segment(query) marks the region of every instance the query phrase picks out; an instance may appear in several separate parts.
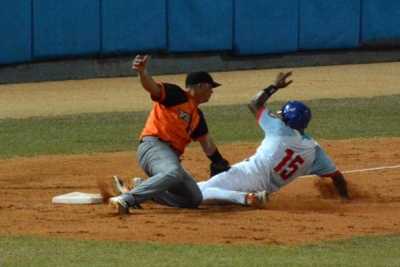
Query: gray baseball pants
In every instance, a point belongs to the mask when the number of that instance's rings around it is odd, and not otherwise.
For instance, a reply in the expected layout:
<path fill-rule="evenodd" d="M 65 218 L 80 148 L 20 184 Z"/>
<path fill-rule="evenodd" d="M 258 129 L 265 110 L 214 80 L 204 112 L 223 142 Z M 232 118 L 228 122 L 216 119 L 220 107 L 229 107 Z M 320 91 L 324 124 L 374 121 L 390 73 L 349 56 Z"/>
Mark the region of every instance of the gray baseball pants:
<path fill-rule="evenodd" d="M 156 203 L 172 207 L 189 208 L 197 208 L 202 202 L 202 194 L 194 178 L 181 166 L 179 154 L 167 143 L 162 141 L 155 137 L 145 137 L 139 145 L 137 153 L 137 157 L 139 164 L 143 170 L 149 177 L 148 179 L 134 188 L 127 194 L 123 194 L 123 198 L 129 203 L 133 201 L 138 204 L 142 203 L 148 200 L 152 200 Z"/>

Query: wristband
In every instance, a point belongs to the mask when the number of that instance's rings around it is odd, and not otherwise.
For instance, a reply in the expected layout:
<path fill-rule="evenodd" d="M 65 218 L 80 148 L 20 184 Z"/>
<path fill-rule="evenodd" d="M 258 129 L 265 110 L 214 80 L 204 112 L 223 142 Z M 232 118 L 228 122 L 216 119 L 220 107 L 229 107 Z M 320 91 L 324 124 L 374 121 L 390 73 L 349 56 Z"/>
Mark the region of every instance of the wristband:
<path fill-rule="evenodd" d="M 278 89 L 279 88 L 274 87 L 276 86 L 271 85 L 270 86 L 262 90 L 269 96 L 270 96 L 274 94 Z"/>
<path fill-rule="evenodd" d="M 213 154 L 209 156 L 207 156 L 213 163 L 217 163 L 223 160 L 223 158 L 219 151 L 218 152 L 218 147 Z"/>

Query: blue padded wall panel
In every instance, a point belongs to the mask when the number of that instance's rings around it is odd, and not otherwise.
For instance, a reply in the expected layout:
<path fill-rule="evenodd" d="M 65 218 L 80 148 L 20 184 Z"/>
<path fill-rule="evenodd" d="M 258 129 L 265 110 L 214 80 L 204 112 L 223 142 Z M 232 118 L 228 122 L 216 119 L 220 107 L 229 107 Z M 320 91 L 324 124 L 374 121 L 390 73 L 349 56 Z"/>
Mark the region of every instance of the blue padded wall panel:
<path fill-rule="evenodd" d="M 31 15 L 31 0 L 11 0 L 9 1 L 0 1 L 0 64 L 5 64 L 23 62 L 31 60 L 32 35 L 31 34 L 32 30 L 31 23 L 32 16 Z"/>
<path fill-rule="evenodd" d="M 102 54 L 123 53 L 147 51 L 165 51 L 167 46 L 166 27 L 166 0 L 121 0 L 117 1 L 113 0 L 102 0 L 102 17 L 101 34 Z"/>
<path fill-rule="evenodd" d="M 34 0 L 33 11 L 34 42 L 33 55 L 36 58 L 47 58 L 96 54 L 100 53 L 100 2 L 97 0 L 54 0 L 50 1 L 46 0 Z"/>
<path fill-rule="evenodd" d="M 167 9 L 167 32 L 168 36 L 167 43 L 168 52 L 190 52 L 217 51 L 232 50 L 232 24 L 233 0 L 204 0 L 200 1 L 196 0 L 168 0 Z"/>
<path fill-rule="evenodd" d="M 299 15 L 299 50 L 329 49 L 350 48 L 359 47 L 360 33 L 360 0 L 341 0 L 331 1 L 327 0 L 323 1 L 319 0 L 300 0 Z"/>
<path fill-rule="evenodd" d="M 245 0 L 234 0 L 234 53 L 237 55 L 247 55 L 270 54 L 296 51 L 298 48 L 298 0 L 282 0 L 278 1 L 266 0 L 255 0 L 251 1 Z"/>
<path fill-rule="evenodd" d="M 391 40 L 400 39 L 400 2 L 397 0 L 387 0 L 383 1 L 371 0 L 362 0 L 362 7 L 361 16 L 362 20 L 361 35 L 361 42 L 375 41 L 382 40 Z"/>

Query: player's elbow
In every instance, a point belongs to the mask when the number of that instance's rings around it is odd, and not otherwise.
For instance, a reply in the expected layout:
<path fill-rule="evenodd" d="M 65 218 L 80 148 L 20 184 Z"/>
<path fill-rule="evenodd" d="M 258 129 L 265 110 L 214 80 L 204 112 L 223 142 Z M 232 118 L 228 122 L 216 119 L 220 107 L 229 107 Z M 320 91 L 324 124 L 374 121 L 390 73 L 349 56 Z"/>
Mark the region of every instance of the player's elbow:
<path fill-rule="evenodd" d="M 261 108 L 257 105 L 257 101 L 256 103 L 253 99 L 249 101 L 247 105 L 247 106 L 252 114 L 256 116 L 258 113 L 260 109 Z"/>

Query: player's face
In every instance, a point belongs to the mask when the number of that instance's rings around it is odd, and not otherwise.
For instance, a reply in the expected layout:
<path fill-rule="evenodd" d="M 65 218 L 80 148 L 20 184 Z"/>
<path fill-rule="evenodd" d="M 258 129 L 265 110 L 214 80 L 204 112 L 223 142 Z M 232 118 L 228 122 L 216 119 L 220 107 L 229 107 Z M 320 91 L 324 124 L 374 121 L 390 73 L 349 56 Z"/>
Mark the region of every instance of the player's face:
<path fill-rule="evenodd" d="M 211 84 L 206 83 L 202 83 L 201 85 L 200 83 L 200 90 L 203 102 L 203 103 L 208 102 L 211 97 L 212 93 L 213 93 L 213 89 Z"/>

